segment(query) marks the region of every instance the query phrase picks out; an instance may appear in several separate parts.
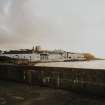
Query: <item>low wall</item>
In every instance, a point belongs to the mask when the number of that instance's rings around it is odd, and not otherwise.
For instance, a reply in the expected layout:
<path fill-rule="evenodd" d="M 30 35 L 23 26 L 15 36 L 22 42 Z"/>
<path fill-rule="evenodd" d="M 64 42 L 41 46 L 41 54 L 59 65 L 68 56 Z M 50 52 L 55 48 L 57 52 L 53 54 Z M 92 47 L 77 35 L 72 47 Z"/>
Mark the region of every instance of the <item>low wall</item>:
<path fill-rule="evenodd" d="M 81 91 L 81 90 L 84 91 L 95 93 L 101 93 L 105 92 L 105 70 L 82 69 L 72 68 L 64 68 L 46 67 L 42 67 L 28 66 L 10 65 L 0 65 L 0 79 L 8 80 L 12 80 L 16 81 L 23 82 L 36 85 L 45 86 L 56 88 L 67 89 Z"/>

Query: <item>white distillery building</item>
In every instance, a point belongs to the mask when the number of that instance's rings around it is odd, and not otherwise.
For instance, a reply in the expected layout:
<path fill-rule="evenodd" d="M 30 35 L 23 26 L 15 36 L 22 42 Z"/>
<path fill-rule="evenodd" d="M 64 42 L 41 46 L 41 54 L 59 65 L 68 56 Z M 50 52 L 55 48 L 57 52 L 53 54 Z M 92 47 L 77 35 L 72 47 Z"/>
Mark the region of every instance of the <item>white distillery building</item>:
<path fill-rule="evenodd" d="M 37 61 L 64 61 L 64 57 L 62 55 L 58 54 L 53 54 L 43 53 L 39 54 L 41 53 L 33 53 L 31 54 L 2 54 L 2 56 L 6 56 L 11 58 L 22 59 L 28 59 L 30 61 L 34 61 L 32 62 Z"/>
<path fill-rule="evenodd" d="M 4 52 L 2 55 L 2 56 L 6 56 L 11 58 L 22 59 L 28 59 L 28 60 L 33 62 L 40 61 L 64 61 L 64 59 L 65 59 L 63 55 L 64 51 L 55 50 L 53 51 L 41 50 L 40 46 L 36 46 L 35 49 L 33 46 L 32 50 L 26 49 L 17 50 L 5 51 Z"/>
<path fill-rule="evenodd" d="M 16 50 L 18 51 L 14 50 L 6 52 L 3 53 L 2 56 L 6 56 L 11 58 L 22 59 L 28 59 L 28 60 L 33 62 L 40 61 L 44 62 L 49 61 L 65 61 L 80 60 L 85 60 L 84 55 L 81 53 L 73 53 L 60 50 L 49 51 L 45 50 L 47 51 L 43 50 L 40 50 L 42 49 L 38 46 L 37 45 L 35 49 L 34 46 L 32 50 L 27 49 L 23 50 L 24 49 L 20 50 Z"/>

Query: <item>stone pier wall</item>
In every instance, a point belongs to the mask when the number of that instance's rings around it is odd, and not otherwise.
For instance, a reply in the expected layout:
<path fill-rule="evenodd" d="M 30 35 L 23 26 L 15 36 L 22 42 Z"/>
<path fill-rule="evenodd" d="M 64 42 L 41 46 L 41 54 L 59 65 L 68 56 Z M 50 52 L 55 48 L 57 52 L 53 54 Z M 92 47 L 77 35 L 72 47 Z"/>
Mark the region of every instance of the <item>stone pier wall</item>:
<path fill-rule="evenodd" d="M 94 92 L 92 93 L 98 92 L 105 92 L 105 70 L 87 69 L 68 68 L 64 68 L 46 67 L 42 67 L 28 66 L 10 65 L 0 65 L 0 79 L 7 80 L 12 80 L 16 81 L 23 82 L 34 85 L 46 86 L 54 88 L 58 88 L 71 90 L 75 90 L 80 91 L 80 90 L 85 91 Z"/>

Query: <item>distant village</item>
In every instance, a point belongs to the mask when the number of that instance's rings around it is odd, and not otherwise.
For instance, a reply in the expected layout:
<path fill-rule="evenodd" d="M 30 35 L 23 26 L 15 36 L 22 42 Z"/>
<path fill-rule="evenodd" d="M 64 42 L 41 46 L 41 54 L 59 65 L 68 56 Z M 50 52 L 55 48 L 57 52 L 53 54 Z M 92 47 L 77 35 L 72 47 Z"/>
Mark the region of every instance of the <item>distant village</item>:
<path fill-rule="evenodd" d="M 39 46 L 35 46 L 34 48 L 34 45 L 32 49 L 26 49 L 14 50 L 4 51 L 0 51 L 0 56 L 3 57 L 8 57 L 13 59 L 17 59 L 21 61 L 26 60 L 30 61 L 31 62 L 55 62 L 70 61 L 80 61 L 91 60 L 95 58 L 92 54 L 88 53 L 77 53 L 69 52 L 62 50 L 51 50 L 53 51 L 48 50 L 44 50 Z"/>

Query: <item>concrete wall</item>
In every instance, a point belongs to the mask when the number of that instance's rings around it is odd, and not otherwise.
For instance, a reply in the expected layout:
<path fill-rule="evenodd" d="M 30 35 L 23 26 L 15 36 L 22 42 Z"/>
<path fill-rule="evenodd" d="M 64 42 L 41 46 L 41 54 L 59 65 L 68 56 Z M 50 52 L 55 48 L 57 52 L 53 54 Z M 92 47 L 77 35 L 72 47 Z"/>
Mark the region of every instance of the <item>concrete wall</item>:
<path fill-rule="evenodd" d="M 41 67 L 27 66 L 23 66 L 13 65 L 15 66 L 10 65 L 4 66 L 5 65 L 0 65 L 0 79 L 12 80 L 17 81 L 23 82 L 36 85 L 45 86 L 56 88 L 66 89 L 71 90 L 82 91 L 80 90 L 94 93 L 98 93 L 97 94 L 101 92 L 101 93 L 105 93 L 105 70 L 99 70 L 83 69 L 67 68 L 63 68 L 45 67 Z"/>

